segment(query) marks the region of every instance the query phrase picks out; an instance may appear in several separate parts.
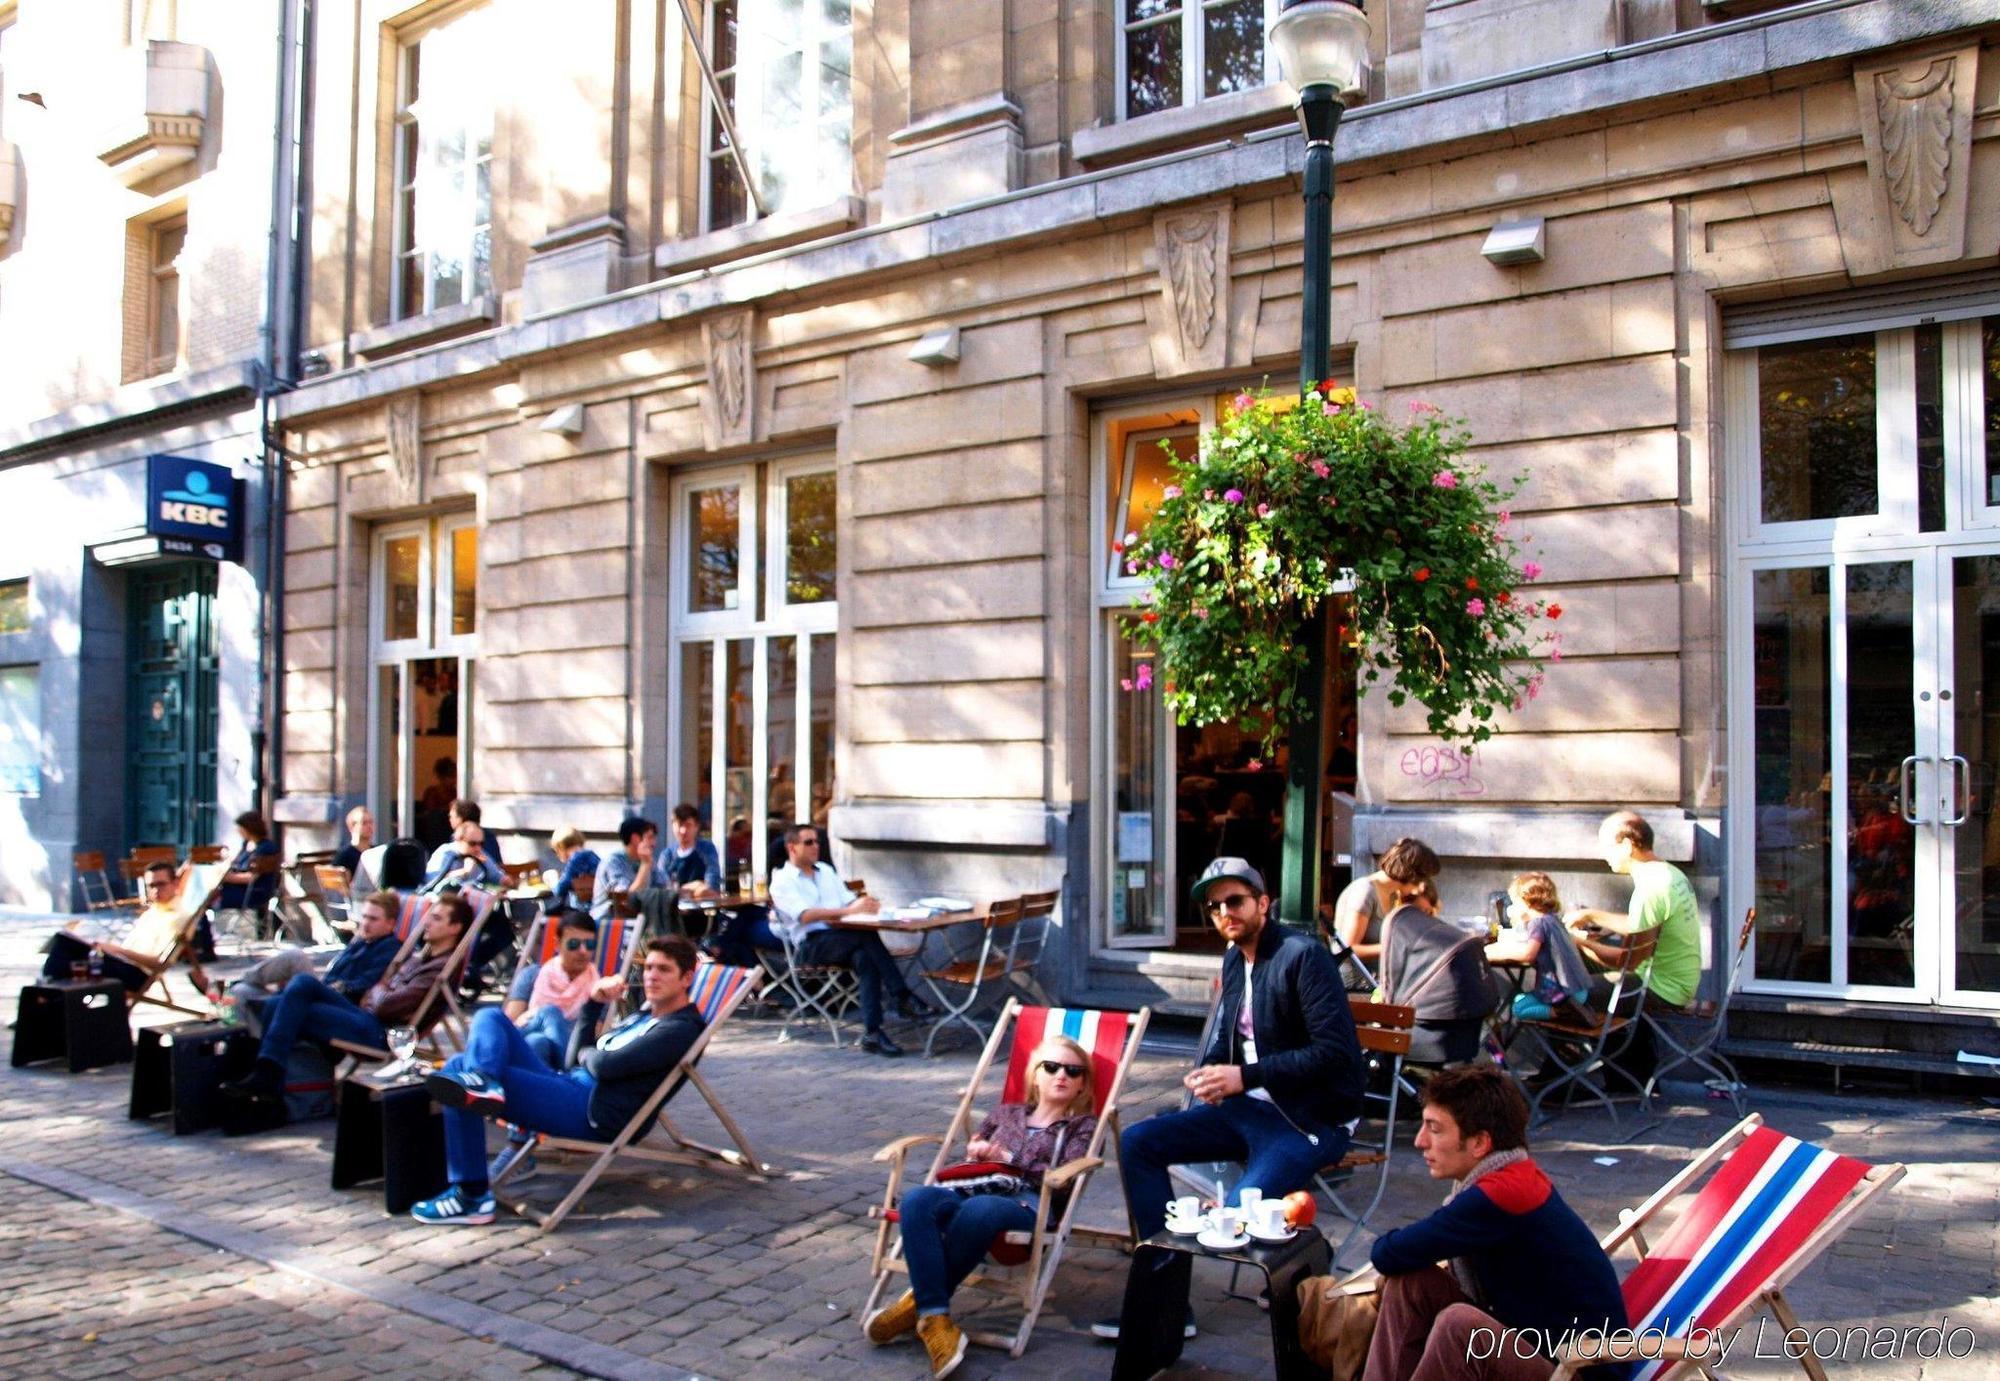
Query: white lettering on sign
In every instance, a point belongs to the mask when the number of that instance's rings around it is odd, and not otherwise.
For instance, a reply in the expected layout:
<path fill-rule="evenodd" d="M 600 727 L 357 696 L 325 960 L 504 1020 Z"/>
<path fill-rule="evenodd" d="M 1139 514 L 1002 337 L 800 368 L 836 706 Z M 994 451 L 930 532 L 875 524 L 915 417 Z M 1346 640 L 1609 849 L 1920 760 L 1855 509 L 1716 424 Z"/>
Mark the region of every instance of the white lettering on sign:
<path fill-rule="evenodd" d="M 228 509 L 224 508 L 180 502 L 162 502 L 160 515 L 162 520 L 196 526 L 223 528 L 228 527 Z"/>

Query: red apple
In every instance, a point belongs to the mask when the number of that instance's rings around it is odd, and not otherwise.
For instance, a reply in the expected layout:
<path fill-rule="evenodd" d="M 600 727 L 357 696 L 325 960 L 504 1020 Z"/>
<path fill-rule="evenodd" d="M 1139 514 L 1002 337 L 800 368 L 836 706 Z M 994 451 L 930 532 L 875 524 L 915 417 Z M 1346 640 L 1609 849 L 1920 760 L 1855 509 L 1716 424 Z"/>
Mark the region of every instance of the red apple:
<path fill-rule="evenodd" d="M 1310 1226 L 1316 1219 L 1316 1204 L 1311 1194 L 1306 1191 L 1298 1191 L 1287 1195 L 1283 1201 L 1285 1209 L 1285 1221 L 1296 1228 Z"/>

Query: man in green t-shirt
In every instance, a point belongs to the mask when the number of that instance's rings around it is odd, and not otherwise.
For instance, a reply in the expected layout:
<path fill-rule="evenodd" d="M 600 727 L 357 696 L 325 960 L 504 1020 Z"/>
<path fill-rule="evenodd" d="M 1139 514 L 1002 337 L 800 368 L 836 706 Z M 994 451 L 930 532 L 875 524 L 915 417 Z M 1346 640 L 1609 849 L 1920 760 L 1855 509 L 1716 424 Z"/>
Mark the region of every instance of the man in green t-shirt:
<path fill-rule="evenodd" d="M 1653 830 L 1637 812 L 1621 811 L 1606 818 L 1599 828 L 1599 841 L 1607 864 L 1614 873 L 1631 876 L 1634 889 L 1628 914 L 1586 909 L 1572 913 L 1567 920 L 1581 948 L 1613 968 L 1621 961 L 1618 946 L 1588 937 L 1583 931 L 1590 926 L 1625 935 L 1656 929 L 1657 943 L 1652 958 L 1640 967 L 1650 995 L 1666 1005 L 1682 1009 L 1694 1000 L 1701 974 L 1699 906 L 1692 886 L 1680 869 L 1655 855 Z"/>

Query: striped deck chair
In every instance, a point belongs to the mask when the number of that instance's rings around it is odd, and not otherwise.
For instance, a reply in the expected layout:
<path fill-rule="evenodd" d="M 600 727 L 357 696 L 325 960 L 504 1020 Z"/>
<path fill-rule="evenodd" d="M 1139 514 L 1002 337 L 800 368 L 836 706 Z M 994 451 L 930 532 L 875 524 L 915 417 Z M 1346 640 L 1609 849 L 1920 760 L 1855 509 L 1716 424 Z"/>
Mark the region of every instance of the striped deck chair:
<path fill-rule="evenodd" d="M 545 1233 L 557 1227 L 608 1168 L 621 1157 L 648 1162 L 707 1166 L 724 1165 L 761 1180 L 778 1173 L 777 1167 L 758 1158 L 740 1126 L 695 1065 L 734 1010 L 753 993 L 763 978 L 757 970 L 720 965 L 704 960 L 698 964 L 689 997 L 704 1017 L 705 1029 L 615 1139 L 605 1142 L 541 1134 L 535 1142 L 541 1149 L 591 1158 L 586 1170 L 554 1209 L 544 1210 L 500 1191 L 525 1159 L 515 1156 L 492 1181 L 496 1196 L 505 1206 L 537 1222 Z M 712 1145 L 686 1137 L 664 1112 L 665 1105 L 684 1083 L 693 1084 L 735 1145 L 731 1148 Z M 666 1145 L 649 1138 L 655 1130 L 665 1138 Z M 642 928 L 635 921 L 631 928 L 635 934 Z"/>
<path fill-rule="evenodd" d="M 187 1016 L 207 1018 L 211 1013 L 205 997 L 197 988 L 196 1006 L 189 1006 L 175 1000 L 167 981 L 171 969 L 188 957 L 201 918 L 209 912 L 220 892 L 226 867 L 219 863 L 189 863 L 180 869 L 180 886 L 174 905 L 178 919 L 175 941 L 167 957 L 151 970 L 142 986 L 128 995 L 128 1010 L 143 1004 L 158 1005 Z"/>
<path fill-rule="evenodd" d="M 938 1149 L 923 1183 L 931 1185 L 974 1130 L 973 1101 L 1013 1028 L 1000 1101 L 1025 1102 L 1029 1095 L 1028 1061 L 1046 1034 L 1066 1035 L 1091 1053 L 1097 1125 L 1085 1154 L 1054 1169 L 1044 1179 L 1034 1230 L 1004 1234 L 994 1242 L 987 1265 L 966 1280 L 963 1286 L 1018 1299 L 1024 1314 L 1013 1333 L 965 1330 L 969 1340 L 1021 1357 L 1047 1298 L 1069 1236 L 1087 1237 L 1129 1249 L 1137 1240 L 1128 1215 L 1124 1228 L 1087 1228 L 1075 1220 L 1090 1175 L 1117 1145 L 1120 1095 L 1151 1014 L 1148 1007 L 1132 1013 L 1030 1006 L 1010 997 L 1002 1009 L 944 1136 L 905 1136 L 876 1153 L 874 1158 L 891 1166 L 882 1203 L 869 1211 L 879 1222 L 872 1263 L 873 1287 L 858 1317 L 864 1321 L 878 1307 L 895 1273 L 907 1274 L 899 1235 L 893 1232 L 908 1154 L 919 1145 L 936 1144 Z M 1054 1193 L 1068 1186 L 1070 1191 L 1059 1215 L 1053 1213 Z"/>
<path fill-rule="evenodd" d="M 1607 1253 L 1631 1242 L 1642 1258 L 1623 1284 L 1627 1313 L 1639 1344 L 1582 1339 L 1560 1354 L 1555 1381 L 1567 1381 L 1594 1361 L 1642 1359 L 1632 1381 L 1661 1381 L 1693 1371 L 1716 1376 L 1705 1359 L 1716 1337 L 1725 1337 L 1761 1305 L 1788 1331 L 1800 1325 L 1783 1292 L 1882 1193 L 1905 1175 L 1904 1165 L 1873 1166 L 1771 1130 L 1753 1113 L 1694 1160 L 1636 1210 L 1621 1214 L 1621 1226 L 1601 1241 Z M 1645 1236 L 1658 1212 L 1712 1168 L 1716 1171 L 1656 1245 Z M 1813 1381 L 1826 1381 L 1823 1367 L 1810 1351 L 1797 1360 Z"/>
<path fill-rule="evenodd" d="M 493 901 L 492 894 L 467 890 L 463 894 L 475 915 L 435 983 L 421 1001 L 410 1023 L 433 1057 L 440 1058 L 464 1047 L 465 1019 L 457 1003 L 456 990 L 481 922 Z M 393 933 L 401 943 L 388 968 L 393 971 L 422 940 L 420 920 L 436 897 L 412 893 L 403 897 Z M 328 1043 L 343 1056 L 336 1070 L 336 1080 L 344 1080 L 352 1075 L 360 1063 L 385 1063 L 393 1057 L 389 1051 L 335 1038 Z"/>

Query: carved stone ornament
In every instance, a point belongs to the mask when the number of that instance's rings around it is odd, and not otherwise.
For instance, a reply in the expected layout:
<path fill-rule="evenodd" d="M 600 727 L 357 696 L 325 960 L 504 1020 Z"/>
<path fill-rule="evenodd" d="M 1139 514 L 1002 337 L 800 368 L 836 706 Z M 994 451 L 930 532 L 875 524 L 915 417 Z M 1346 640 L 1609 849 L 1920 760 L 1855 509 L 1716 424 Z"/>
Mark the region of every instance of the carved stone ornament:
<path fill-rule="evenodd" d="M 1163 316 L 1153 333 L 1156 371 L 1164 375 L 1225 367 L 1228 362 L 1228 275 L 1231 211 L 1228 202 L 1161 213 L 1154 223 Z"/>
<path fill-rule="evenodd" d="M 754 315 L 746 311 L 710 318 L 702 324 L 708 371 L 707 405 L 704 412 L 707 445 L 712 449 L 744 444 L 752 440 L 755 385 L 753 354 Z"/>
<path fill-rule="evenodd" d="M 386 434 L 389 455 L 399 488 L 408 500 L 420 498 L 419 488 L 421 473 L 420 396 L 412 393 L 392 397 L 388 404 Z"/>
<path fill-rule="evenodd" d="M 1972 111 L 1979 49 L 1972 47 L 1907 57 L 1855 73 L 1857 104 L 1872 193 L 1878 243 L 1862 257 L 1866 271 L 1884 271 L 1959 259 L 1966 254 Z"/>

